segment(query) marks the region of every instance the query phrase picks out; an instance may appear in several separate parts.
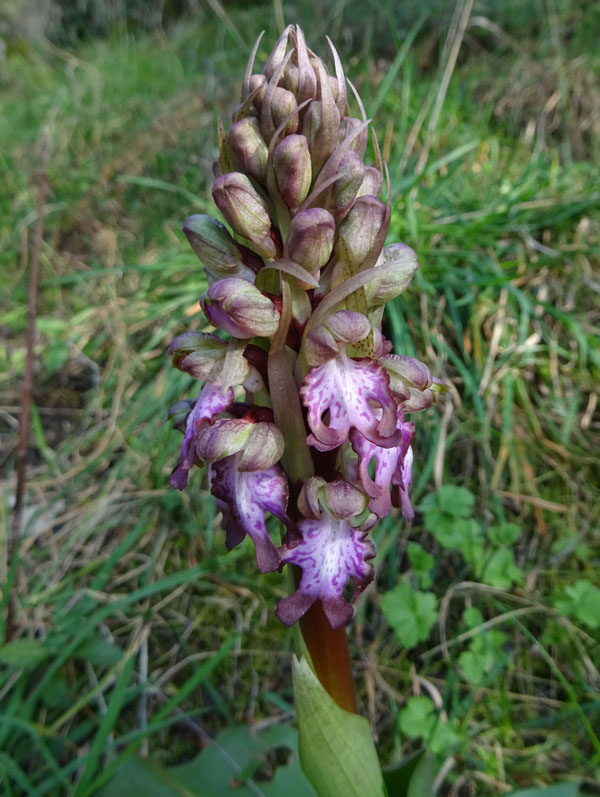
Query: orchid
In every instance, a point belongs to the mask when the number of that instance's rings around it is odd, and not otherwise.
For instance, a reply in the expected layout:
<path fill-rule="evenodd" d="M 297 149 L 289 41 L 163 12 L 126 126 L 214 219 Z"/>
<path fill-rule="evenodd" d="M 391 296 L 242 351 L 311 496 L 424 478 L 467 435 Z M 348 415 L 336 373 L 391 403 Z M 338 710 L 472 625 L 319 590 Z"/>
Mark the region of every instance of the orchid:
<path fill-rule="evenodd" d="M 320 611 L 333 631 L 349 623 L 354 611 L 344 596 L 350 580 L 356 596 L 373 578 L 375 549 L 369 530 L 397 506 L 408 521 L 415 516 L 409 499 L 415 426 L 407 416 L 428 408 L 445 388 L 424 363 L 393 351 L 381 330 L 383 306 L 406 289 L 417 267 L 416 253 L 402 243 L 384 247 L 392 212 L 388 173 L 373 135 L 374 164 L 365 164 L 369 123 L 357 92 L 345 78 L 340 60 L 330 41 L 333 72 L 307 47 L 300 27 L 288 26 L 259 73 L 253 70 L 260 37 L 246 67 L 240 100 L 229 132 L 219 125 L 219 156 L 214 168 L 213 199 L 228 226 L 206 214 L 188 217 L 183 229 L 205 269 L 209 287 L 200 304 L 213 331 L 183 333 L 169 349 L 175 366 L 203 384 L 195 403 L 180 402 L 171 413 L 185 433 L 180 459 L 171 477 L 171 486 L 183 490 L 193 467 L 208 463 L 211 489 L 221 511 L 228 549 L 249 537 L 254 542 L 259 571 L 274 571 L 290 565 L 295 574 L 296 591 L 279 602 L 276 615 L 287 626 Z M 266 512 L 280 521 L 285 535 L 278 541 L 267 530 Z M 319 654 L 314 645 L 310 651 L 319 672 Z M 386 202 L 379 197 L 386 184 Z M 350 115 L 354 103 L 359 115 Z"/>

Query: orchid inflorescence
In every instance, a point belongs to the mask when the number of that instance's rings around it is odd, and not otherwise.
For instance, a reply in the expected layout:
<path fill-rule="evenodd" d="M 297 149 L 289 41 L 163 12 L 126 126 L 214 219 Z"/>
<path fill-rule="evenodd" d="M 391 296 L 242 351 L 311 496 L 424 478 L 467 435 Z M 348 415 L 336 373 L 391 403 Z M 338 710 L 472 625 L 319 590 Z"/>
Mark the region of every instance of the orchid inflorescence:
<path fill-rule="evenodd" d="M 348 83 L 360 111 L 360 119 L 349 115 L 347 84 L 337 52 L 329 40 L 336 75 L 307 47 L 300 27 L 290 25 L 280 37 L 260 74 L 252 73 L 260 37 L 253 49 L 243 80 L 242 97 L 228 134 L 219 123 L 219 158 L 214 167 L 213 199 L 234 234 L 210 215 L 193 215 L 186 220 L 183 230 L 205 269 L 209 287 L 200 304 L 210 324 L 225 334 L 191 331 L 178 336 L 168 348 L 176 367 L 204 383 L 196 400 L 178 402 L 169 414 L 184 433 L 180 459 L 169 480 L 173 488 L 184 489 L 192 466 L 208 463 L 209 483 L 222 513 L 228 550 L 249 536 L 255 545 L 258 568 L 262 573 L 295 564 L 301 571 L 296 591 L 279 602 L 276 614 L 285 625 L 292 625 L 319 599 L 333 629 L 348 623 L 354 612 L 343 596 L 350 578 L 357 594 L 372 580 L 375 549 L 368 532 L 396 506 L 409 521 L 414 516 L 409 497 L 414 426 L 405 416 L 428 408 L 443 387 L 423 362 L 394 353 L 381 331 L 384 304 L 405 290 L 418 264 L 414 250 L 399 243 L 383 248 L 392 212 L 389 178 L 373 135 L 374 166 L 364 165 L 369 125 L 358 92 Z M 265 522 L 266 512 L 278 519 L 286 531 L 277 548 Z M 380 201 L 385 172 L 388 202 Z"/>

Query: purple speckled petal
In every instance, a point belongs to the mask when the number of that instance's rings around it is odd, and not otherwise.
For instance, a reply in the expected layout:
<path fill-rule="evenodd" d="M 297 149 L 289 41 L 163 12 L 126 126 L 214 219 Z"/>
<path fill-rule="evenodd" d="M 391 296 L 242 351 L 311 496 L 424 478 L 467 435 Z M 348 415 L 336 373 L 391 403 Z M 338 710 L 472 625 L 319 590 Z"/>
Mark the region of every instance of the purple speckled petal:
<path fill-rule="evenodd" d="M 375 548 L 371 540 L 365 538 L 365 532 L 352 527 L 348 521 L 336 518 L 324 512 L 319 519 L 305 519 L 298 524 L 303 541 L 291 549 L 284 545 L 280 548 L 281 562 L 294 564 L 302 568 L 302 576 L 299 588 L 296 592 L 279 602 L 276 613 L 281 622 L 288 626 L 300 619 L 314 602 L 321 599 L 325 613 L 332 627 L 339 628 L 351 619 L 354 610 L 344 599 L 343 594 L 348 578 L 352 578 L 355 584 L 355 595 L 364 589 L 373 578 L 373 566 L 367 561 L 375 556 Z"/>
<path fill-rule="evenodd" d="M 196 441 L 201 427 L 206 423 L 212 423 L 213 418 L 219 413 L 225 411 L 233 403 L 234 395 L 230 387 L 223 395 L 219 387 L 207 382 L 203 387 L 187 419 L 179 462 L 170 477 L 170 487 L 181 490 L 187 486 L 189 471 L 193 467 L 196 457 Z"/>
<path fill-rule="evenodd" d="M 368 359 L 354 360 L 341 352 L 337 357 L 309 371 L 300 390 L 303 402 L 308 409 L 308 423 L 313 433 L 306 438 L 308 443 L 321 451 L 329 451 L 342 444 L 347 439 L 350 428 L 356 428 L 372 443 L 386 448 L 398 446 L 402 441 L 402 432 L 396 429 L 397 406 L 390 392 L 387 373 L 376 362 Z M 323 414 L 329 412 L 329 424 L 323 423 Z M 373 408 L 370 402 L 376 403 L 381 409 Z"/>
<path fill-rule="evenodd" d="M 412 452 L 410 445 L 415 430 L 414 424 L 405 421 L 400 411 L 398 416 L 398 429 L 402 435 L 402 440 L 399 446 L 392 448 L 383 448 L 372 443 L 354 428 L 350 433 L 350 439 L 353 450 L 358 454 L 358 474 L 362 487 L 370 497 L 369 508 L 380 518 L 386 517 L 392 511 L 392 498 L 390 494 L 390 487 L 399 489 L 393 491 L 400 503 L 404 517 L 411 520 L 415 517 L 408 496 L 408 489 L 411 480 Z M 375 459 L 374 479 L 369 474 L 369 463 Z"/>
<path fill-rule="evenodd" d="M 284 521 L 288 498 L 288 484 L 283 470 L 277 465 L 263 471 L 253 472 L 239 472 L 238 464 L 241 454 L 236 454 L 211 464 L 210 471 L 211 490 L 223 514 L 223 525 L 226 532 L 226 545 L 229 551 L 238 544 L 247 533 L 254 542 L 258 567 L 261 572 L 273 571 L 278 569 L 280 562 L 279 554 L 267 531 L 264 516 L 267 511 Z"/>
<path fill-rule="evenodd" d="M 392 496 L 394 505 L 400 508 L 403 516 L 408 520 L 414 520 L 414 513 L 408 492 L 411 484 L 412 478 L 413 450 L 409 445 L 396 481 L 394 483 L 396 489 L 393 488 Z"/>

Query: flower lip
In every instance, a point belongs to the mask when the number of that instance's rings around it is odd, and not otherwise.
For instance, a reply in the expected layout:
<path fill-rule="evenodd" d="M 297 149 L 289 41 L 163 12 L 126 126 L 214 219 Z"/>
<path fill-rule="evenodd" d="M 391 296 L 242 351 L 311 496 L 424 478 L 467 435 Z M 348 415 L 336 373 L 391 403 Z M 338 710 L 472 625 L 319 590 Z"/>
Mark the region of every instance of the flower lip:
<path fill-rule="evenodd" d="M 353 614 L 352 607 L 343 599 L 347 579 L 353 579 L 356 595 L 364 589 L 373 578 L 374 568 L 369 562 L 375 555 L 375 545 L 365 536 L 365 532 L 352 527 L 348 520 L 339 519 L 324 511 L 320 518 L 302 520 L 298 525 L 303 540 L 292 548 L 286 545 L 282 546 L 279 551 L 282 563 L 295 564 L 303 570 L 298 590 L 278 603 L 276 616 L 286 625 L 292 625 L 303 616 L 313 603 L 320 599 L 325 613 L 332 628 L 339 628 L 348 623 Z"/>
<path fill-rule="evenodd" d="M 342 444 L 347 439 L 350 428 L 355 427 L 370 441 L 383 447 L 395 447 L 401 442 L 402 435 L 397 429 L 397 406 L 390 392 L 387 374 L 376 362 L 366 359 L 355 361 L 342 352 L 336 357 L 309 371 L 300 390 L 303 403 L 308 409 L 308 422 L 312 432 L 308 438 L 308 443 L 321 451 L 328 451 Z M 381 408 L 380 416 L 371 406 L 371 402 L 376 402 Z M 323 416 L 329 410 L 329 423 L 324 423 Z"/>

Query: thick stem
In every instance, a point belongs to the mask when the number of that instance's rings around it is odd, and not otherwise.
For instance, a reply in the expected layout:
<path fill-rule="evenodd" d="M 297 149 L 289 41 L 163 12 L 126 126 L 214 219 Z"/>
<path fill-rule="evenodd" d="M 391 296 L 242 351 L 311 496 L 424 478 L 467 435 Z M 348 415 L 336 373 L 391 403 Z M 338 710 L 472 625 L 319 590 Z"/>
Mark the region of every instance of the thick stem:
<path fill-rule="evenodd" d="M 341 708 L 349 712 L 358 713 L 353 675 L 345 627 L 333 630 L 322 608 L 321 601 L 316 601 L 299 621 L 305 644 L 311 657 L 317 676 L 322 685 Z M 301 574 L 300 568 L 294 568 L 297 581 Z"/>

